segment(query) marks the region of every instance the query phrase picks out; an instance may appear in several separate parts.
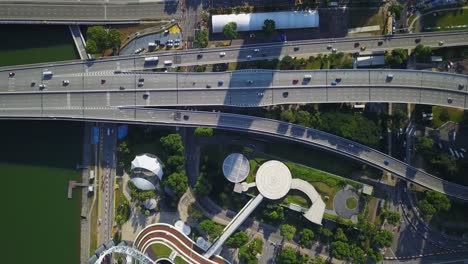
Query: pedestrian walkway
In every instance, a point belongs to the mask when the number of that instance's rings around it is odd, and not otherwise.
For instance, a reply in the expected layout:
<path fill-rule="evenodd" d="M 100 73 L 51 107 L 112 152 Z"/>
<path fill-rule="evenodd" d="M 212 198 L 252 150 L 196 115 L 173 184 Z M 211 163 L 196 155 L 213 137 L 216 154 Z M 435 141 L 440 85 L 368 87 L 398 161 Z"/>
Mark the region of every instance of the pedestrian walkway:
<path fill-rule="evenodd" d="M 80 29 L 79 25 L 69 25 L 69 29 L 71 33 L 73 39 L 79 55 L 82 60 L 91 58 L 90 57 L 90 56 L 86 51 L 86 43 Z"/>

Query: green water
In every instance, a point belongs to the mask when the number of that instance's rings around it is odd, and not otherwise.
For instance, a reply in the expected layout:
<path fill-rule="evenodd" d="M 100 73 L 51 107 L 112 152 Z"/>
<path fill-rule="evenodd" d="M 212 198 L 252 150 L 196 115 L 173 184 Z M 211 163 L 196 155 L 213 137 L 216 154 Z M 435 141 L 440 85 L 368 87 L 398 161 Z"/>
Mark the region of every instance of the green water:
<path fill-rule="evenodd" d="M 67 199 L 67 188 L 68 180 L 72 179 L 79 180 L 79 172 L 74 169 L 81 156 L 82 129 L 81 123 L 13 121 L 0 121 L 0 138 L 1 142 L 0 159 L 0 175 L 2 187 L 0 194 L 2 209 L 0 220 L 2 243 L 1 263 L 22 264 L 36 263 L 61 264 L 79 264 L 80 229 L 80 194 L 75 190 L 72 201 Z"/>
<path fill-rule="evenodd" d="M 5 66 L 46 62 L 61 61 L 66 60 L 79 59 L 72 37 L 67 26 L 54 26 L 32 25 L 0 25 L 0 32 L 3 39 L 0 43 L 0 66 Z"/>

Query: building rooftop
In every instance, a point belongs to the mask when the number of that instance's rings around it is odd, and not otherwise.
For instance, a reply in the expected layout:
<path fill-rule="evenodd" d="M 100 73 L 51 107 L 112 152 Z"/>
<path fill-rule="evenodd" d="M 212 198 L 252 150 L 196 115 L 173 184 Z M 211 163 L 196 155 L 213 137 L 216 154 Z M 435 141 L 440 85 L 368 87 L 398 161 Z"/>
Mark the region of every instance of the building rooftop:
<path fill-rule="evenodd" d="M 272 200 L 276 200 L 281 198 L 285 196 L 289 191 L 291 187 L 292 177 L 289 168 L 283 163 L 279 161 L 275 160 L 271 160 L 262 164 L 258 170 L 256 174 L 256 184 L 259 191 L 264 197 Z"/>

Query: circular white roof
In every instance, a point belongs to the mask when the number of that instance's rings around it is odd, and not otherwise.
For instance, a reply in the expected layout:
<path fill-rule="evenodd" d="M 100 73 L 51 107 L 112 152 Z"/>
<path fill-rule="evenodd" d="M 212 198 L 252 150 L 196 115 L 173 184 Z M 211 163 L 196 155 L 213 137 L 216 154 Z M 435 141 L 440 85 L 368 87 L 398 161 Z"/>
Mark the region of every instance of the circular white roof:
<path fill-rule="evenodd" d="M 175 226 L 175 228 L 187 236 L 189 236 L 191 231 L 191 230 L 190 226 L 186 225 L 183 221 L 180 220 L 176 222 L 174 226 Z"/>
<path fill-rule="evenodd" d="M 161 180 L 163 175 L 162 164 L 162 162 L 156 157 L 152 155 L 148 154 L 144 154 L 135 157 L 131 164 L 131 169 L 142 168 L 147 170 L 155 174 Z"/>
<path fill-rule="evenodd" d="M 231 182 L 236 183 L 244 181 L 247 177 L 250 171 L 250 165 L 248 159 L 243 155 L 239 153 L 232 153 L 226 157 L 223 163 L 223 173 L 227 180 Z"/>
<path fill-rule="evenodd" d="M 130 181 L 139 189 L 144 191 L 149 190 L 154 190 L 155 188 L 155 186 L 149 181 L 145 179 L 137 177 L 138 178 L 132 178 Z"/>
<path fill-rule="evenodd" d="M 283 163 L 275 160 L 271 160 L 262 164 L 258 170 L 256 174 L 256 185 L 260 193 L 265 197 L 269 199 L 274 200 L 284 197 L 289 191 L 291 187 L 292 177 L 289 168 Z"/>

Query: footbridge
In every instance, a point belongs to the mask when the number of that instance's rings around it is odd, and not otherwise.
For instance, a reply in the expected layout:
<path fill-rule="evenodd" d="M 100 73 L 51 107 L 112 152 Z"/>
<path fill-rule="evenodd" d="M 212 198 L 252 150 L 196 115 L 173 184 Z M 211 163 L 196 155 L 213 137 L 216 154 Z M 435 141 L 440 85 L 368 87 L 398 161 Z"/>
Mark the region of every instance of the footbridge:
<path fill-rule="evenodd" d="M 239 212 L 231 221 L 228 226 L 226 226 L 222 233 L 213 243 L 208 249 L 204 255 L 207 258 L 211 258 L 214 254 L 218 255 L 220 251 L 222 246 L 225 242 L 238 228 L 248 217 L 258 206 L 264 198 L 262 194 L 258 194 L 258 195 L 250 200 Z"/>
<path fill-rule="evenodd" d="M 292 179 L 291 185 L 291 189 L 299 190 L 300 191 L 307 195 L 312 204 L 308 210 L 304 212 L 304 217 L 310 221 L 316 223 L 321 223 L 325 210 L 326 206 L 322 199 L 320 195 L 313 186 L 309 183 L 301 179 Z"/>
<path fill-rule="evenodd" d="M 170 126 L 209 127 L 258 134 L 309 145 L 339 154 L 359 161 L 389 172 L 403 179 L 464 201 L 468 201 L 468 187 L 446 181 L 414 167 L 379 151 L 344 138 L 321 131 L 275 120 L 249 116 L 215 112 L 153 109 L 128 107 L 129 108 L 105 107 L 49 108 L 45 106 L 32 108 L 22 107 L 11 109 L 0 108 L 0 119 L 30 119 L 67 120 L 101 122 L 137 123 Z"/>

